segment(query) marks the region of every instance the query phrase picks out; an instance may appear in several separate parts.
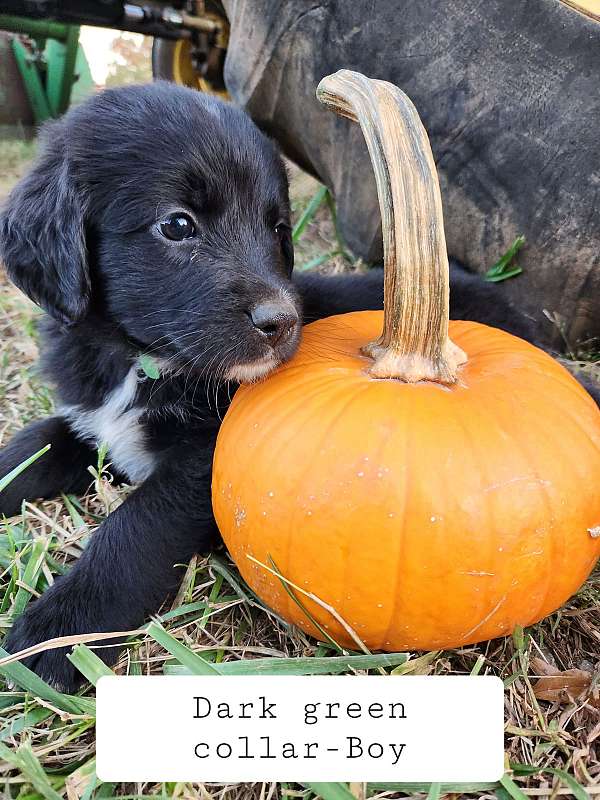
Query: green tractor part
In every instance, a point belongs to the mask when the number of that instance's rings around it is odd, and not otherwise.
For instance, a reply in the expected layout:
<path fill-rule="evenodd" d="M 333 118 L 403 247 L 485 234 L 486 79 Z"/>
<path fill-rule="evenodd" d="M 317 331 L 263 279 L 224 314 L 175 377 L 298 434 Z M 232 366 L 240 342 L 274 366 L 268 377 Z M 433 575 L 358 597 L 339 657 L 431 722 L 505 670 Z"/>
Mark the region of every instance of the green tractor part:
<path fill-rule="evenodd" d="M 94 85 L 85 55 L 79 44 L 79 27 L 56 22 L 5 15 L 0 15 L 0 29 L 27 36 L 29 40 L 23 41 L 21 36 L 13 36 L 11 45 L 14 56 L 36 124 L 59 116 L 66 111 L 70 103 L 82 99 L 93 91 Z"/>

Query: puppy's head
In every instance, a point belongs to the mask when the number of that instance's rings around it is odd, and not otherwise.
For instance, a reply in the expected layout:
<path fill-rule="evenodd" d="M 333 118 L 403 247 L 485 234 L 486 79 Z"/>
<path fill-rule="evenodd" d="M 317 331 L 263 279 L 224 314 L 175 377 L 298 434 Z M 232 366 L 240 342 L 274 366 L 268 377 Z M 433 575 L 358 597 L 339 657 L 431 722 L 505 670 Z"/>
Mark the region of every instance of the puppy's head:
<path fill-rule="evenodd" d="M 56 319 L 69 326 L 94 317 L 114 323 L 135 346 L 182 368 L 244 382 L 261 377 L 294 353 L 300 334 L 300 301 L 290 279 L 293 263 L 286 172 L 275 147 L 240 110 L 205 95 L 168 83 L 106 91 L 69 112 L 63 119 L 47 127 L 38 163 L 13 191 L 0 218 L 0 254 L 14 283 Z"/>

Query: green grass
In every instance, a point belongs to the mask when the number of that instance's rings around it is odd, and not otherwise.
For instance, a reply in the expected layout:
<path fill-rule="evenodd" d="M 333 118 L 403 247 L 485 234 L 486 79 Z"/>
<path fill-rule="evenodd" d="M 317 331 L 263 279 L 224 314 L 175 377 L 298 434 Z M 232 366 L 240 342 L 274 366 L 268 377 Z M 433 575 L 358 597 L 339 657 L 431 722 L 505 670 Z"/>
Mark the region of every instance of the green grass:
<path fill-rule="evenodd" d="M 519 251 L 525 243 L 525 236 L 518 236 L 511 245 L 495 264 L 490 267 L 484 274 L 484 278 L 490 282 L 500 282 L 516 276 L 522 273 L 522 268 L 515 263 L 515 259 Z"/>
<path fill-rule="evenodd" d="M 21 175 L 29 163 L 36 153 L 36 142 L 32 140 L 29 141 L 17 139 L 0 141 L 0 201 L 4 194 L 8 192 L 14 183 Z"/>
<path fill-rule="evenodd" d="M 28 164 L 34 156 L 36 152 L 36 144 L 35 140 L 12 139 L 0 141 L 0 162 L 2 165 L 2 171 L 7 172 L 17 170 Z"/>
<path fill-rule="evenodd" d="M 507 774 L 499 784 L 405 785 L 289 784 L 136 784 L 116 785 L 99 783 L 94 770 L 95 682 L 110 671 L 87 644 L 77 644 L 69 657 L 89 682 L 76 697 L 57 692 L 19 662 L 3 666 L 0 681 L 0 779 L 5 798 L 27 800 L 149 796 L 227 800 L 273 800 L 283 798 L 350 800 L 364 792 L 368 798 L 438 798 L 446 796 L 473 798 L 563 797 L 565 792 L 578 799 L 597 792 L 600 781 L 599 712 L 581 703 L 551 704 L 535 698 L 533 658 L 542 656 L 560 669 L 582 668 L 597 676 L 600 647 L 600 574 L 596 571 L 575 598 L 542 623 L 508 638 L 445 652 L 380 654 L 344 653 L 331 641 L 318 642 L 280 620 L 260 604 L 224 551 L 191 561 L 175 602 L 167 606 L 138 634 L 131 637 L 114 671 L 119 674 L 418 674 L 496 674 L 505 682 Z M 102 453 L 90 476 L 90 491 L 83 497 L 67 497 L 44 503 L 26 504 L 21 515 L 5 522 L 0 529 L 0 635 L 5 633 L 33 599 L 78 558 L 90 534 L 129 490 L 114 486 Z M 25 422 L 50 412 L 53 396 L 35 374 L 36 345 L 33 307 L 0 280 L 0 444 Z M 331 208 L 323 201 L 306 221 L 297 246 L 303 264 L 327 255 L 329 272 L 348 268 L 342 256 L 328 257 L 338 246 Z M 306 209 L 319 186 L 297 174 L 292 182 L 296 219 Z"/>

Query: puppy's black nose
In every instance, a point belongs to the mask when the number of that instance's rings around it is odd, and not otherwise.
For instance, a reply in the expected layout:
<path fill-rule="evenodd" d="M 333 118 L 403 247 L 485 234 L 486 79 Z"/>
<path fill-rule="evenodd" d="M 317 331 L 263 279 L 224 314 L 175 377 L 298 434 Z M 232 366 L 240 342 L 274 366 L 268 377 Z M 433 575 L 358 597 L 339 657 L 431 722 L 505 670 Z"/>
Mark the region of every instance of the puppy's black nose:
<path fill-rule="evenodd" d="M 275 346 L 284 340 L 294 328 L 298 322 L 298 314 L 290 303 L 265 302 L 254 307 L 249 314 L 253 324 L 267 339 L 272 346 Z"/>

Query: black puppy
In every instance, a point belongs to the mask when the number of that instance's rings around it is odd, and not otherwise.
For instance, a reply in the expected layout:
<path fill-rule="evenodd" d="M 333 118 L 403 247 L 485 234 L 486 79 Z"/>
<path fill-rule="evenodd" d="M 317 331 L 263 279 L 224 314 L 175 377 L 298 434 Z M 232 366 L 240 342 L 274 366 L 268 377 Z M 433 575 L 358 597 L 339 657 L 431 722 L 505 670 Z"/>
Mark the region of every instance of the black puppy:
<path fill-rule="evenodd" d="M 90 481 L 87 466 L 96 462 L 96 446 L 106 441 L 115 477 L 141 485 L 99 528 L 79 561 L 17 620 L 4 645 L 11 653 L 52 637 L 77 633 L 130 630 L 158 608 L 181 577 L 177 567 L 208 547 L 216 534 L 210 496 L 212 454 L 219 423 L 219 385 L 259 379 L 294 354 L 302 321 L 344 311 L 382 307 L 381 271 L 364 276 L 330 278 L 311 275 L 292 281 L 293 258 L 286 173 L 276 148 L 240 110 L 197 92 L 161 83 L 103 92 L 46 128 L 41 154 L 35 167 L 15 188 L 0 219 L 0 254 L 14 283 L 45 310 L 43 367 L 58 392 L 58 416 L 29 425 L 0 452 L 0 477 L 49 442 L 52 449 L 0 494 L 0 514 L 17 514 L 23 500 L 84 492 Z M 452 317 L 477 319 L 532 338 L 528 323 L 505 305 L 493 287 L 453 267 Z M 72 690 L 79 678 L 61 648 L 29 658 L 28 665 L 53 684 Z M 149 379 L 140 368 L 141 353 L 151 353 L 160 364 L 161 378 Z M 99 651 L 106 660 L 115 658 L 116 648 Z"/>

